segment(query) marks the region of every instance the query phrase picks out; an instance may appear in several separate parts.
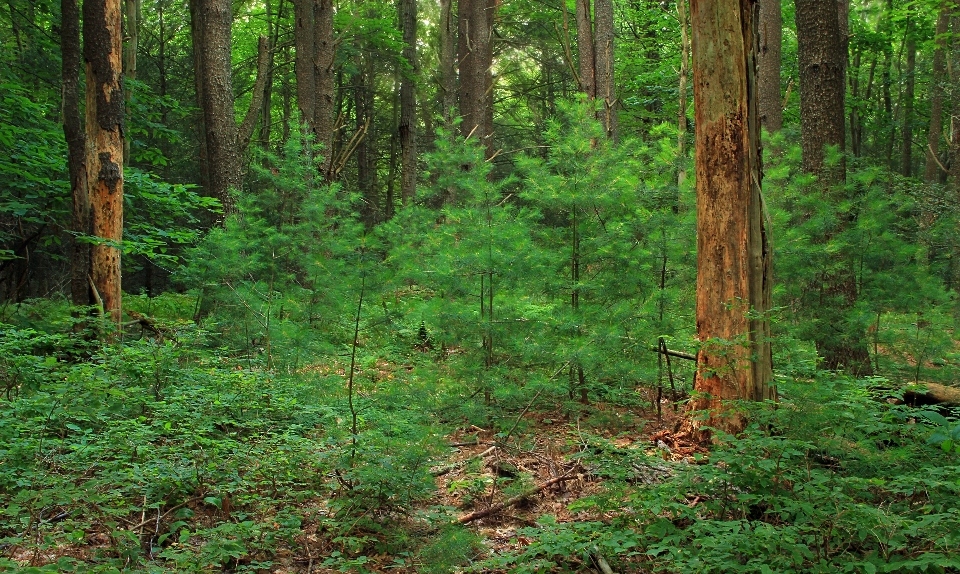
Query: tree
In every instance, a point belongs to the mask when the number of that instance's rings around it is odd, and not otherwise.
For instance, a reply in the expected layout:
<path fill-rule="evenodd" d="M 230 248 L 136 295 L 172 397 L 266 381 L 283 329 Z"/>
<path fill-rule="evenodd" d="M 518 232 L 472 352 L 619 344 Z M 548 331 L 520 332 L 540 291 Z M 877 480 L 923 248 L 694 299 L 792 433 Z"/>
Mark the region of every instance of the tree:
<path fill-rule="evenodd" d="M 618 130 L 617 100 L 614 73 L 614 26 L 612 0 L 593 0 L 593 18 L 591 19 L 590 0 L 576 0 L 577 45 L 579 56 L 579 77 L 581 89 L 590 100 L 599 98 L 602 106 L 597 115 L 603 126 L 608 138 L 616 141 Z"/>
<path fill-rule="evenodd" d="M 63 128 L 68 151 L 67 159 L 72 199 L 72 229 L 73 234 L 71 264 L 71 299 L 74 305 L 83 306 L 91 304 L 90 273 L 90 246 L 81 240 L 80 236 L 90 234 L 90 203 L 88 195 L 85 158 L 86 140 L 82 124 L 79 103 L 79 78 L 81 54 L 79 9 L 76 0 L 61 0 L 61 30 L 63 105 Z"/>
<path fill-rule="evenodd" d="M 760 120 L 761 126 L 772 133 L 777 132 L 782 128 L 783 120 L 780 85 L 782 41 L 782 10 L 780 0 L 759 0 L 759 28 L 758 81 Z"/>
<path fill-rule="evenodd" d="M 234 117 L 234 100 L 231 69 L 232 5 L 231 0 L 191 0 L 194 58 L 197 64 L 196 75 L 198 104 L 203 116 L 203 131 L 202 138 L 206 152 L 206 178 L 209 183 L 209 192 L 222 203 L 224 216 L 233 213 L 235 205 L 230 191 L 240 188 L 241 172 L 240 155 L 237 146 L 237 126 Z"/>
<path fill-rule="evenodd" d="M 732 410 L 729 401 L 739 399 L 755 400 L 774 399 L 769 324 L 765 314 L 771 307 L 771 257 L 761 192 L 759 111 L 756 91 L 757 26 L 752 3 L 739 0 L 693 1 L 691 7 L 696 130 L 697 258 L 696 321 L 701 345 L 695 382 L 696 397 L 690 408 L 709 411 L 709 418 L 702 423 L 735 434 L 746 426 L 744 414 Z"/>
<path fill-rule="evenodd" d="M 336 42 L 334 36 L 332 0 L 294 0 L 295 17 L 296 21 L 294 33 L 296 50 L 295 66 L 297 86 L 297 101 L 302 120 L 308 124 L 315 138 L 322 147 L 323 159 L 320 164 L 320 172 L 328 181 L 334 177 L 332 160 L 335 120 L 335 70 Z"/>
<path fill-rule="evenodd" d="M 416 45 L 417 41 L 417 0 L 400 0 L 400 21 L 403 38 L 403 58 L 409 66 L 402 74 L 400 90 L 400 118 L 398 128 L 401 152 L 401 194 L 402 202 L 405 206 L 412 200 L 416 192 L 417 172 L 416 80 L 416 75 L 418 70 Z"/>
<path fill-rule="evenodd" d="M 121 318 L 121 254 L 119 246 L 122 238 L 123 222 L 123 154 L 124 98 L 122 82 L 122 58 L 121 5 L 119 0 L 86 0 L 83 5 L 83 37 L 86 72 L 86 124 L 87 152 L 86 156 L 87 192 L 90 204 L 92 234 L 99 239 L 91 248 L 91 282 L 104 312 L 119 326 Z"/>
<path fill-rule="evenodd" d="M 944 85 L 947 80 L 946 53 L 946 46 L 950 18 L 948 2 L 944 0 L 941 4 L 936 25 L 935 44 L 932 67 L 932 84 L 930 88 L 930 121 L 928 129 L 928 134 L 924 175 L 924 181 L 932 183 L 938 180 L 941 172 L 941 165 L 938 156 L 943 125 L 943 117 Z"/>
<path fill-rule="evenodd" d="M 475 138 L 485 147 L 487 159 L 494 154 L 493 135 L 492 80 L 492 27 L 495 4 L 494 0 L 458 0 L 458 43 L 459 81 L 458 98 L 462 120 L 461 129 L 462 136 Z"/>

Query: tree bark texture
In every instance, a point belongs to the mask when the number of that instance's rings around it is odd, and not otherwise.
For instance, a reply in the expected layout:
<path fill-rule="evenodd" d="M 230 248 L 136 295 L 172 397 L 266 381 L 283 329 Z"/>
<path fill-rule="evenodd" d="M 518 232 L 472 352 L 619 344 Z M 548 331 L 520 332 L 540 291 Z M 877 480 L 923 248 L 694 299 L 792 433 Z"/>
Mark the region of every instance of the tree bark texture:
<path fill-rule="evenodd" d="M 104 311 L 118 326 L 121 318 L 121 253 L 118 247 L 122 239 L 123 219 L 123 158 L 124 96 L 122 81 L 122 20 L 120 0 L 87 0 L 83 5 L 83 33 L 86 76 L 86 168 L 92 232 L 99 240 L 91 249 L 91 281 L 102 303 Z"/>
<path fill-rule="evenodd" d="M 194 50 L 200 50 L 202 99 L 198 102 L 203 114 L 209 176 L 209 192 L 221 202 L 224 210 L 219 222 L 236 210 L 232 190 L 239 189 L 241 182 L 241 170 L 240 155 L 237 146 L 237 126 L 234 114 L 234 98 L 232 86 L 231 51 L 233 17 L 231 0 L 190 0 L 197 5 L 195 13 L 198 17 L 199 41 L 194 37 Z"/>
<path fill-rule="evenodd" d="M 577 29 L 577 40 L 579 71 L 580 88 L 590 101 L 596 99 L 595 60 L 590 0 L 575 0 L 575 18 Z"/>
<path fill-rule="evenodd" d="M 614 59 L 615 41 L 613 11 L 613 0 L 594 0 L 595 24 L 594 36 L 595 48 L 595 72 L 597 97 L 600 101 L 601 107 L 599 118 L 605 130 L 608 139 L 618 141 L 618 116 L 617 109 L 618 101 L 616 93 L 614 69 Z"/>
<path fill-rule="evenodd" d="M 696 314 L 698 334 L 702 346 L 699 352 L 695 388 L 699 395 L 691 404 L 691 410 L 710 412 L 707 421 L 694 421 L 694 427 L 705 424 L 734 434 L 746 426 L 744 415 L 734 410 L 728 401 L 740 399 L 759 400 L 775 398 L 768 324 L 764 317 L 771 304 L 771 255 L 761 193 L 759 108 L 756 88 L 757 26 L 754 0 L 692 0 L 691 9 L 696 137 L 697 239 L 698 245 Z"/>
<path fill-rule="evenodd" d="M 456 54 L 457 30 L 452 11 L 453 0 L 440 0 L 439 41 L 439 60 L 440 96 L 441 112 L 446 130 L 452 130 L 457 96 L 456 81 Z"/>
<path fill-rule="evenodd" d="M 79 78 L 81 57 L 79 8 L 76 0 L 61 0 L 62 21 L 61 25 L 63 126 L 68 153 L 67 157 L 72 199 L 72 227 L 73 237 L 71 249 L 71 300 L 74 305 L 81 306 L 91 305 L 90 288 L 90 245 L 79 240 L 80 236 L 91 234 L 90 221 L 90 206 L 87 185 L 85 134 L 80 113 L 79 101 L 80 97 Z"/>
<path fill-rule="evenodd" d="M 951 16 L 951 25 L 952 37 L 950 58 L 952 63 L 949 68 L 950 82 L 953 87 L 951 101 L 952 113 L 950 119 L 950 172 L 948 176 L 948 182 L 956 196 L 960 198 L 960 89 L 956 89 L 960 81 L 960 10 L 953 8 Z"/>
<path fill-rule="evenodd" d="M 295 64 L 295 72 L 297 88 L 297 105 L 301 115 L 301 121 L 307 124 L 315 138 L 314 118 L 316 106 L 316 77 L 314 61 L 316 52 L 315 45 L 313 0 L 294 0 L 295 23 L 294 28 L 294 40 L 296 53 Z M 325 150 L 321 153 L 328 154 L 329 150 Z"/>
<path fill-rule="evenodd" d="M 203 79 L 206 75 L 204 66 L 201 16 L 199 3 L 195 1 L 189 1 L 191 35 L 194 69 L 194 82 L 197 102 L 199 107 L 200 102 L 204 101 L 204 83 Z M 206 130 L 204 113 L 201 107 L 197 118 L 198 132 L 198 162 L 200 170 L 200 185 L 203 190 L 210 190 L 210 169 L 209 154 L 207 149 Z"/>
<path fill-rule="evenodd" d="M 678 188 L 682 187 L 688 175 L 685 167 L 687 135 L 687 113 L 688 109 L 687 92 L 689 77 L 689 66 L 691 46 L 689 32 L 689 15 L 686 0 L 677 0 L 678 15 L 681 32 L 681 60 L 679 72 L 679 83 L 678 90 L 679 94 L 678 109 L 678 155 L 680 159 L 677 177 Z"/>
<path fill-rule="evenodd" d="M 904 111 L 902 141 L 901 166 L 901 173 L 906 177 L 911 177 L 913 170 L 913 131 L 916 76 L 915 78 L 917 47 L 915 28 L 916 28 L 916 16 L 908 5 L 905 38 L 906 63 L 905 76 L 906 83 L 903 98 L 903 107 Z"/>
<path fill-rule="evenodd" d="M 464 137 L 471 137 L 482 143 L 487 158 L 492 157 L 494 150 L 492 128 L 492 19 L 495 0 L 459 0 L 458 9 L 459 106 L 462 118 L 461 131 Z"/>
<path fill-rule="evenodd" d="M 838 21 L 838 9 L 836 0 L 795 0 L 798 43 L 798 59 L 801 97 L 801 132 L 802 166 L 805 172 L 816 174 L 825 180 L 832 183 L 845 180 L 845 168 L 842 162 L 840 166 L 827 172 L 824 168 L 824 147 L 828 145 L 838 146 L 840 150 L 844 150 L 845 134 L 844 96 L 845 92 L 845 56 L 843 52 Z"/>
<path fill-rule="evenodd" d="M 269 109 L 265 109 L 263 105 L 267 89 L 267 82 L 271 75 L 270 70 L 272 59 L 269 39 L 265 36 L 260 36 L 258 40 L 258 49 L 257 72 L 250 105 L 238 129 L 238 137 L 237 152 L 240 156 L 245 152 L 252 138 L 258 117 L 263 116 L 264 125 L 268 122 Z"/>
<path fill-rule="evenodd" d="M 323 160 L 320 167 L 321 172 L 329 182 L 334 176 L 333 172 L 332 153 L 336 118 L 335 113 L 335 74 L 336 40 L 334 34 L 333 17 L 334 13 L 333 0 L 316 0 L 314 5 L 315 39 L 314 44 L 316 51 L 315 61 L 316 95 L 316 104 L 314 116 L 314 123 L 318 142 L 323 146 Z"/>
<path fill-rule="evenodd" d="M 416 79 L 419 70 L 416 47 L 417 39 L 417 0 L 401 0 L 400 18 L 404 45 L 403 56 L 409 67 L 402 71 L 400 90 L 400 114 L 398 131 L 401 154 L 401 200 L 403 205 L 408 205 L 416 194 L 417 172 L 417 133 L 416 110 Z"/>
<path fill-rule="evenodd" d="M 783 114 L 780 82 L 781 78 L 782 32 L 783 27 L 782 12 L 780 0 L 759 0 L 759 43 L 758 66 L 758 88 L 760 119 L 761 126 L 772 133 L 778 132 L 783 126 Z"/>
<path fill-rule="evenodd" d="M 947 35 L 949 31 L 949 12 L 948 5 L 945 0 L 941 5 L 936 26 L 935 39 L 935 47 L 932 66 L 932 84 L 930 88 L 930 123 L 928 129 L 926 156 L 924 175 L 924 182 L 933 183 L 939 180 L 941 171 L 938 156 L 943 126 L 943 105 L 945 86 L 947 81 L 946 56 L 946 49 Z"/>
<path fill-rule="evenodd" d="M 137 54 L 139 42 L 138 25 L 140 18 L 140 10 L 141 4 L 140 0 L 125 0 L 126 30 L 127 41 L 124 58 L 124 74 L 125 80 L 137 80 Z M 125 82 L 125 101 L 128 106 L 132 97 L 132 86 L 129 82 Z M 130 138 L 124 138 L 124 156 L 129 164 L 130 158 Z"/>

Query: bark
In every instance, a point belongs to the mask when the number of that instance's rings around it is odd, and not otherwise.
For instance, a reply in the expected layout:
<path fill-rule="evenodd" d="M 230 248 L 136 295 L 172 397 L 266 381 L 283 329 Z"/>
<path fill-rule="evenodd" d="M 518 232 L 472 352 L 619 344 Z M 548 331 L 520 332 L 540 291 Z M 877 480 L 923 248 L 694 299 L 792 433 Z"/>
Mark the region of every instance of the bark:
<path fill-rule="evenodd" d="M 906 66 L 905 75 L 906 83 L 904 95 L 904 114 L 902 139 L 901 172 L 905 177 L 910 177 L 912 173 L 913 155 L 913 134 L 915 87 L 916 56 L 917 50 L 915 28 L 915 17 L 908 5 L 907 14 L 905 43 L 906 57 Z"/>
<path fill-rule="evenodd" d="M 783 126 L 783 116 L 781 92 L 780 87 L 783 19 L 780 0 L 759 0 L 759 38 L 758 71 L 758 88 L 760 119 L 761 126 L 771 133 L 778 132 Z"/>
<path fill-rule="evenodd" d="M 924 182 L 933 183 L 940 179 L 940 170 L 938 154 L 943 126 L 943 105 L 945 84 L 947 80 L 946 67 L 946 44 L 949 27 L 949 10 L 946 0 L 941 5 L 936 27 L 935 40 L 935 49 L 933 57 L 932 84 L 930 88 L 930 122 L 928 130 Z"/>
<path fill-rule="evenodd" d="M 189 4 L 192 48 L 193 54 L 195 91 L 198 105 L 205 100 L 203 79 L 206 75 L 203 54 L 202 16 L 198 2 L 191 0 Z M 209 153 L 207 148 L 206 125 L 203 109 L 200 109 L 197 120 L 198 130 L 198 162 L 200 170 L 200 184 L 202 189 L 210 190 L 210 168 Z"/>
<path fill-rule="evenodd" d="M 251 102 L 247 112 L 238 130 L 237 154 L 241 155 L 245 152 L 252 138 L 258 117 L 263 115 L 265 124 L 270 110 L 264 111 L 263 101 L 264 102 L 272 59 L 270 42 L 266 36 L 260 36 L 258 42 L 258 60 L 255 84 L 253 88 Z"/>
<path fill-rule="evenodd" d="M 139 41 L 138 28 L 140 17 L 141 0 L 125 0 L 126 30 L 127 40 L 124 58 L 124 74 L 125 80 L 137 80 L 137 54 Z M 132 87 L 130 83 L 125 82 L 125 101 L 128 106 L 132 96 Z M 129 164 L 130 150 L 130 138 L 124 138 L 124 156 Z"/>
<path fill-rule="evenodd" d="M 462 118 L 461 132 L 464 137 L 470 137 L 480 142 L 485 148 L 486 158 L 492 157 L 494 150 L 492 128 L 492 54 L 491 31 L 493 0 L 458 0 L 458 15 L 459 105 Z"/>
<path fill-rule="evenodd" d="M 196 13 L 199 17 L 199 43 L 195 37 L 194 50 L 201 49 L 202 75 L 199 82 L 202 89 L 202 98 L 199 105 L 203 113 L 209 177 L 209 192 L 221 202 L 223 210 L 219 223 L 236 210 L 232 191 L 240 188 L 241 178 L 240 154 L 237 145 L 237 125 L 234 116 L 234 99 L 232 85 L 231 58 L 232 26 L 232 0 L 191 0 L 191 4 L 196 4 Z"/>
<path fill-rule="evenodd" d="M 314 123 L 314 118 L 316 106 L 316 76 L 314 63 L 315 53 L 315 44 L 313 0 L 294 0 L 295 21 L 294 40 L 296 53 L 295 64 L 295 72 L 297 88 L 297 105 L 300 112 L 301 121 L 307 124 L 315 138 L 316 134 Z"/>
<path fill-rule="evenodd" d="M 796 0 L 796 22 L 798 41 L 798 58 L 801 96 L 801 132 L 802 166 L 805 172 L 816 174 L 829 183 L 843 181 L 845 177 L 845 167 L 842 162 L 838 168 L 824 171 L 824 146 L 829 145 L 837 146 L 843 152 L 845 142 L 844 81 L 845 57 L 841 40 L 836 0 Z"/>
<path fill-rule="evenodd" d="M 452 0 L 440 0 L 439 41 L 439 69 L 441 100 L 441 112 L 445 129 L 452 132 L 457 95 L 456 84 L 456 32 L 455 21 L 452 15 Z"/>
<path fill-rule="evenodd" d="M 599 117 L 608 138 L 616 142 L 618 138 L 618 119 L 614 69 L 614 56 L 615 42 L 613 12 L 613 0 L 594 0 L 595 20 L 595 72 L 597 97 L 600 101 L 601 106 Z"/>
<path fill-rule="evenodd" d="M 85 160 L 85 139 L 79 105 L 79 78 L 81 55 L 79 10 L 76 0 L 61 0 L 62 25 L 61 30 L 63 105 L 63 128 L 68 151 L 67 157 L 71 190 L 73 219 L 71 229 L 73 235 L 71 251 L 71 300 L 74 305 L 83 306 L 91 304 L 89 281 L 90 270 L 90 245 L 79 240 L 79 236 L 90 235 L 90 211 Z"/>
<path fill-rule="evenodd" d="M 678 128 L 678 154 L 680 161 L 677 177 L 678 188 L 684 184 L 687 174 L 685 167 L 687 128 L 687 88 L 689 76 L 689 70 L 690 40 L 688 31 L 689 25 L 689 15 L 685 0 L 677 0 L 678 15 L 681 31 L 681 63 L 679 73 L 679 83 Z"/>
<path fill-rule="evenodd" d="M 590 101 L 596 98 L 595 59 L 590 0 L 576 0 L 575 7 L 575 17 L 577 29 L 577 39 L 580 88 Z"/>
<path fill-rule="evenodd" d="M 950 172 L 948 176 L 948 182 L 956 196 L 960 197 L 960 89 L 956 89 L 960 81 L 960 12 L 954 7 L 951 17 L 952 40 L 951 45 L 951 64 L 949 68 L 950 82 L 953 87 L 952 94 L 952 112 L 950 120 Z"/>
<path fill-rule="evenodd" d="M 403 57 L 410 67 L 403 71 L 400 89 L 400 116 L 398 128 L 399 141 L 401 150 L 401 199 L 404 206 L 408 205 L 416 194 L 417 172 L 417 135 L 416 112 L 416 78 L 418 71 L 416 44 L 417 40 L 417 0 L 401 0 L 401 10 L 400 17 L 404 44 Z"/>
<path fill-rule="evenodd" d="M 94 296 L 100 300 L 104 312 L 119 326 L 121 319 L 121 253 L 118 247 L 122 238 L 123 214 L 123 153 L 124 99 L 122 81 L 122 24 L 120 0 L 87 0 L 83 5 L 83 33 L 86 76 L 86 169 L 93 235 L 100 239 L 91 249 L 91 283 L 95 290 Z"/>
<path fill-rule="evenodd" d="M 743 413 L 735 410 L 728 401 L 773 399 L 776 395 L 772 380 L 772 358 L 769 340 L 769 322 L 763 319 L 771 304 L 771 255 L 761 193 L 759 109 L 756 90 L 757 24 L 752 0 L 693 0 L 691 4 L 696 138 L 697 235 L 698 246 L 696 311 L 698 335 L 701 342 L 695 388 L 699 395 L 691 404 L 692 411 L 708 411 L 707 419 L 690 421 L 694 429 L 704 424 L 732 433 L 741 431 L 747 422 Z"/>
<path fill-rule="evenodd" d="M 379 222 L 379 196 L 376 184 L 376 170 L 375 151 L 372 144 L 375 138 L 371 132 L 375 112 L 374 105 L 373 53 L 367 52 L 361 55 L 355 82 L 356 134 L 362 134 L 356 145 L 359 190 L 364 199 L 362 209 L 363 221 L 369 229 Z"/>
<path fill-rule="evenodd" d="M 323 159 L 320 165 L 320 171 L 329 182 L 333 179 L 332 155 L 335 125 L 335 68 L 336 46 L 333 23 L 333 0 L 316 0 L 314 7 L 316 67 L 315 71 L 316 85 L 316 105 L 314 113 L 314 123 L 317 140 L 323 147 Z"/>

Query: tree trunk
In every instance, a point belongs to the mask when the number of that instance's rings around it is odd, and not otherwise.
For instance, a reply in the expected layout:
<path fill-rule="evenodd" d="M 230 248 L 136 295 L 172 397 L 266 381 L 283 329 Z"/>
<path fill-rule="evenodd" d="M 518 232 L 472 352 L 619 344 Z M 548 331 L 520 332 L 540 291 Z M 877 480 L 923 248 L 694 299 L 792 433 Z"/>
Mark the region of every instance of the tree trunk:
<path fill-rule="evenodd" d="M 119 246 L 122 239 L 123 217 L 123 149 L 124 99 L 122 81 L 122 21 L 120 0 L 87 0 L 83 5 L 83 32 L 86 73 L 86 169 L 93 235 L 100 239 L 91 249 L 91 279 L 104 311 L 118 327 L 121 319 L 121 254 Z"/>
<path fill-rule="evenodd" d="M 693 426 L 707 425 L 735 434 L 744 429 L 747 421 L 728 401 L 741 399 L 754 400 L 773 399 L 776 394 L 772 382 L 772 358 L 769 340 L 769 323 L 763 318 L 771 303 L 771 259 L 761 193 L 759 109 L 756 90 L 757 24 L 752 0 L 692 0 L 691 5 L 696 133 L 696 161 L 698 264 L 696 313 L 698 336 L 703 346 L 699 350 L 695 389 L 700 395 L 690 404 L 693 411 L 709 410 L 708 419 L 691 421 Z"/>
<path fill-rule="evenodd" d="M 780 85 L 783 20 L 780 0 L 759 0 L 759 29 L 758 88 L 760 119 L 761 126 L 772 134 L 782 129 L 783 121 L 782 101 Z"/>
<path fill-rule="evenodd" d="M 138 28 L 140 17 L 141 0 L 125 0 L 126 30 L 127 41 L 124 58 L 125 102 L 128 107 L 132 97 L 132 85 L 125 80 L 137 80 L 137 54 L 139 41 Z M 129 165 L 130 162 L 130 138 L 124 138 L 124 157 Z"/>
<path fill-rule="evenodd" d="M 202 75 L 200 79 L 202 98 L 198 103 L 203 112 L 209 177 L 209 192 L 220 201 L 223 207 L 223 214 L 219 219 L 219 223 L 236 210 L 232 192 L 241 186 L 241 167 L 239 151 L 237 146 L 238 138 L 237 124 L 234 115 L 234 98 L 232 86 L 231 51 L 233 17 L 231 0 L 191 0 L 197 7 L 195 12 L 199 17 L 200 43 L 195 40 L 194 49 L 201 49 Z"/>
<path fill-rule="evenodd" d="M 677 0 L 677 6 L 681 35 L 681 61 L 679 73 L 679 84 L 678 88 L 679 94 L 677 126 L 678 132 L 678 155 L 680 159 L 677 177 L 678 189 L 685 183 L 687 172 L 685 167 L 686 153 L 687 123 L 687 91 L 689 75 L 689 57 L 691 48 L 689 34 L 689 14 L 685 0 Z"/>
<path fill-rule="evenodd" d="M 801 131 L 802 165 L 805 172 L 816 174 L 829 183 L 843 182 L 845 178 L 845 166 L 841 159 L 841 165 L 828 171 L 824 170 L 824 146 L 835 145 L 843 152 L 845 143 L 844 82 L 845 57 L 841 42 L 836 0 L 796 0 L 796 22 L 798 41 L 798 58 L 801 98 Z"/>
<path fill-rule="evenodd" d="M 198 1 L 191 0 L 189 4 L 191 35 L 194 69 L 194 78 L 196 97 L 198 105 L 205 100 L 204 92 L 205 64 L 203 56 L 204 51 L 202 29 L 202 16 Z M 206 134 L 206 124 L 203 110 L 200 109 L 197 119 L 198 131 L 197 135 L 198 143 L 198 152 L 199 176 L 201 188 L 209 193 L 210 188 L 210 165 Z"/>
<path fill-rule="evenodd" d="M 271 75 L 270 70 L 272 63 L 272 50 L 268 38 L 261 35 L 258 40 L 258 58 L 256 78 L 249 107 L 241 124 L 238 129 L 237 142 L 237 155 L 243 155 L 250 143 L 257 123 L 257 119 L 263 116 L 263 121 L 266 125 L 269 114 L 269 109 L 264 110 L 263 104 L 267 90 L 267 82 Z"/>
<path fill-rule="evenodd" d="M 924 182 L 933 183 L 940 179 L 940 168 L 938 155 L 943 126 L 943 104 L 945 84 L 947 80 L 946 67 L 946 44 L 949 27 L 949 12 L 948 5 L 945 0 L 941 5 L 936 26 L 935 39 L 935 49 L 933 57 L 932 84 L 930 88 L 930 122 L 928 130 Z"/>
<path fill-rule="evenodd" d="M 492 22 L 493 0 L 459 0 L 458 9 L 459 106 L 462 118 L 461 132 L 464 137 L 470 137 L 480 142 L 485 148 L 486 158 L 492 157 L 494 150 L 492 132 L 492 77 L 491 73 L 492 59 L 491 26 Z"/>
<path fill-rule="evenodd" d="M 62 23 L 61 30 L 63 105 L 63 128 L 68 151 L 68 167 L 72 195 L 73 219 L 71 230 L 74 234 L 71 249 L 71 300 L 74 305 L 82 306 L 91 305 L 90 288 L 90 245 L 78 239 L 83 235 L 90 235 L 90 205 L 87 186 L 87 175 L 85 162 L 86 146 L 79 105 L 79 78 L 81 55 L 79 10 L 76 0 L 61 0 Z"/>
<path fill-rule="evenodd" d="M 580 88 L 590 101 L 596 99 L 595 60 L 590 0 L 575 0 L 575 17 L 577 28 L 577 39 Z"/>
<path fill-rule="evenodd" d="M 295 72 L 297 88 L 297 103 L 300 114 L 300 121 L 308 125 L 315 138 L 317 136 L 314 124 L 314 120 L 316 105 L 316 76 L 314 62 L 316 52 L 314 44 L 315 40 L 315 31 L 313 0 L 294 0 L 295 21 L 294 34 L 294 40 L 296 53 L 295 64 Z M 329 150 L 322 150 L 323 155 L 329 155 Z"/>
<path fill-rule="evenodd" d="M 950 172 L 948 176 L 948 181 L 956 197 L 960 197 L 960 89 L 956 89 L 960 81 L 960 11 L 954 7 L 951 17 L 952 40 L 951 45 L 951 65 L 949 66 L 950 82 L 953 87 L 952 94 L 952 112 L 950 120 Z"/>
<path fill-rule="evenodd" d="M 335 106 L 335 67 L 336 45 L 334 34 L 333 17 L 334 9 L 332 0 L 316 0 L 314 8 L 316 64 L 315 74 L 316 82 L 316 103 L 314 118 L 317 142 L 323 145 L 323 160 L 320 166 L 321 172 L 329 182 L 333 179 L 332 153 L 336 118 L 334 114 Z"/>
<path fill-rule="evenodd" d="M 594 0 L 595 22 L 595 72 L 597 97 L 601 102 L 600 118 L 608 139 L 616 142 L 618 138 L 618 117 L 617 108 L 618 102 L 616 93 L 614 69 L 614 57 L 615 41 L 613 11 L 613 0 Z"/>
<path fill-rule="evenodd" d="M 454 110 L 457 98 L 456 81 L 456 32 L 455 21 L 452 15 L 452 0 L 440 0 L 439 41 L 439 58 L 440 96 L 441 112 L 445 129 L 452 132 L 455 114 Z"/>
<path fill-rule="evenodd" d="M 416 45 L 417 39 L 417 0 L 401 0 L 400 18 L 404 45 L 403 57 L 410 66 L 403 70 L 400 89 L 400 116 L 398 130 L 401 153 L 401 199 L 404 206 L 408 205 L 416 195 L 417 172 L 417 135 L 416 112 L 416 80 L 418 69 Z"/>
<path fill-rule="evenodd" d="M 916 54 L 917 50 L 915 27 L 915 15 L 908 5 L 906 15 L 905 49 L 907 58 L 905 75 L 906 81 L 904 96 L 904 110 L 902 150 L 901 159 L 901 173 L 906 177 L 910 177 L 912 173 L 913 155 L 913 132 L 915 89 Z"/>

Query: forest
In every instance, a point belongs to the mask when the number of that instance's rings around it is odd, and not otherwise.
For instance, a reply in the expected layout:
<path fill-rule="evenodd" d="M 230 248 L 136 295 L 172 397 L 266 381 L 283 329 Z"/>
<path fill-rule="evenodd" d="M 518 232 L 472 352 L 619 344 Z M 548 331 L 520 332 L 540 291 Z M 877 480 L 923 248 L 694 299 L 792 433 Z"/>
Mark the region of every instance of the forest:
<path fill-rule="evenodd" d="M 14 572 L 499 573 L 960 572 L 960 2 L 953 0 L 25 0 L 5 0 L 0 16 L 0 570 Z"/>

